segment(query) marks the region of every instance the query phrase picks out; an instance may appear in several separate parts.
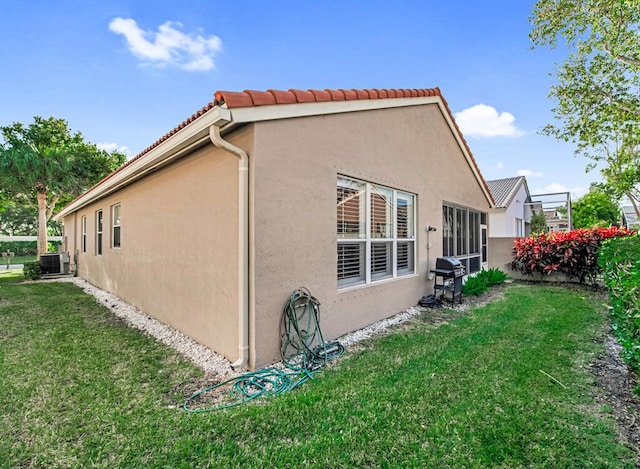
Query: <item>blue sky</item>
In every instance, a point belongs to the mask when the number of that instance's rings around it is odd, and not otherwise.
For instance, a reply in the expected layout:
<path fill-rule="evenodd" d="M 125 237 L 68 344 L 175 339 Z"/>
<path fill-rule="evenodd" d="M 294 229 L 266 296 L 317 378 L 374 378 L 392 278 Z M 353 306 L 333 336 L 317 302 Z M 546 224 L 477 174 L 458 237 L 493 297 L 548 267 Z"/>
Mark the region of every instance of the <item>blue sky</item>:
<path fill-rule="evenodd" d="M 399 1 L 256 1 L 216 2 L 212 0 L 170 1 L 3 0 L 0 24 L 0 125 L 32 121 L 33 115 L 63 117 L 90 142 L 121 148 L 134 156 L 213 99 L 215 90 L 314 88 L 440 88 L 456 117 L 486 180 L 526 174 L 532 194 L 568 190 L 580 196 L 600 174 L 584 172 L 588 159 L 573 156 L 573 147 L 538 134 L 541 128 L 553 120 L 553 102 L 547 98 L 555 63 L 562 61 L 564 52 L 530 47 L 528 18 L 534 1 L 515 0 Z"/>

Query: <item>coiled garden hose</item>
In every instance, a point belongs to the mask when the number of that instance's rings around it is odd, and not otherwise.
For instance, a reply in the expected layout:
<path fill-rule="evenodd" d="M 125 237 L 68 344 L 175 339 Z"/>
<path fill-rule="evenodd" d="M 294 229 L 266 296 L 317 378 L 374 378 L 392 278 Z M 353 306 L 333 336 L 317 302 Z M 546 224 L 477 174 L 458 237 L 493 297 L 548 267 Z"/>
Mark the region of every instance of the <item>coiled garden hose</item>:
<path fill-rule="evenodd" d="M 281 319 L 281 353 L 282 363 L 288 371 L 284 371 L 274 367 L 265 368 L 254 372 L 249 372 L 197 391 L 185 400 L 183 407 L 186 412 L 199 413 L 235 407 L 262 397 L 267 397 L 290 391 L 311 379 L 329 361 L 341 356 L 344 352 L 344 348 L 338 341 L 324 342 L 319 323 L 319 302 L 306 288 L 302 287 L 293 291 L 283 308 Z M 195 402 L 215 390 L 228 386 L 228 392 L 219 395 L 214 405 L 206 407 L 191 407 Z"/>

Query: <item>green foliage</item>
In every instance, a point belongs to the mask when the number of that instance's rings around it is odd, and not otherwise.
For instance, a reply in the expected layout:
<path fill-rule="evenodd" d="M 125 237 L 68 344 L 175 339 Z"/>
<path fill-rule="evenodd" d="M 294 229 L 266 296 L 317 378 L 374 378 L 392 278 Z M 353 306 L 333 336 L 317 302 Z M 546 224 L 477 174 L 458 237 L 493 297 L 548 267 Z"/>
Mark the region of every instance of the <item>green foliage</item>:
<path fill-rule="evenodd" d="M 600 251 L 599 263 L 603 271 L 603 278 L 609 292 L 610 303 L 612 307 L 612 327 L 616 334 L 619 342 L 623 346 L 625 358 L 639 371 L 640 368 L 640 239 L 637 235 L 632 237 L 613 239 L 604 242 Z"/>
<path fill-rule="evenodd" d="M 548 232 L 548 227 L 547 223 L 546 218 L 540 210 L 539 212 L 533 214 L 531 218 L 531 229 L 532 233 L 537 234 L 544 233 Z"/>
<path fill-rule="evenodd" d="M 7 202 L 4 206 L 0 208 L 0 234 L 11 236 L 33 236 L 37 234 L 36 218 L 34 208 L 26 205 L 17 204 L 16 202 Z"/>
<path fill-rule="evenodd" d="M 477 296 L 487 291 L 489 287 L 503 283 L 507 278 L 507 274 L 496 268 L 492 268 L 488 270 L 483 269 L 475 275 L 467 278 L 462 290 L 464 295 L 473 295 Z"/>
<path fill-rule="evenodd" d="M 509 468 L 634 467 L 634 453 L 618 440 L 614 419 L 602 413 L 593 396 L 593 378 L 587 365 L 603 350 L 600 340 L 606 319 L 589 293 L 553 287 L 515 286 L 506 290 L 504 299 L 473 310 L 472 314 L 435 329 L 433 324 L 414 323 L 413 327 L 375 339 L 297 390 L 260 403 L 212 414 L 190 415 L 178 409 L 184 397 L 211 380 L 197 368 L 167 346 L 127 326 L 75 286 L 67 283 L 24 284 L 0 277 L 2 353 L 0 406 L 4 419 L 0 429 L 0 467 L 94 467 L 98 468 L 215 467 L 441 468 L 494 467 Z"/>
<path fill-rule="evenodd" d="M 596 186 L 592 186 L 589 192 L 572 204 L 572 217 L 573 225 L 576 229 L 583 228 L 607 227 L 619 223 L 620 219 L 620 210 L 614 200 L 602 189 Z"/>
<path fill-rule="evenodd" d="M 598 252 L 603 241 L 612 238 L 629 236 L 634 234 L 625 228 L 609 227 L 611 228 L 585 229 L 580 229 L 567 232 L 553 232 L 546 234 L 533 235 L 527 238 L 519 238 L 514 241 L 514 257 L 510 265 L 511 269 L 526 275 L 549 275 L 556 272 L 563 274 L 570 280 L 578 280 L 581 284 L 587 281 L 594 282 L 601 270 L 598 264 Z"/>
<path fill-rule="evenodd" d="M 481 271 L 479 275 L 484 275 L 487 279 L 488 286 L 492 286 L 500 284 L 507 280 L 508 276 L 504 272 L 496 268 L 492 268 L 486 271 L 485 270 Z"/>
<path fill-rule="evenodd" d="M 84 141 L 80 132 L 72 133 L 64 119 L 34 117 L 34 122 L 27 126 L 17 122 L 8 126 L 0 127 L 0 133 L 3 139 L 0 143 L 0 186 L 4 195 L 13 197 L 33 207 L 37 207 L 39 220 L 39 239 L 46 239 L 46 224 L 60 200 L 77 196 L 122 164 L 126 159 L 125 155 L 115 152 L 111 153 L 98 149 L 96 145 Z"/>
<path fill-rule="evenodd" d="M 10 242 L 0 242 L 0 251 L 3 252 L 9 251 L 14 252 L 16 256 L 22 256 L 37 255 L 37 248 L 36 241 L 12 241 Z"/>
<path fill-rule="evenodd" d="M 37 245 L 36 241 L 0 241 L 0 252 L 4 252 L 9 251 L 14 252 L 16 256 L 30 256 L 37 255 Z M 47 252 L 56 252 L 61 244 L 61 241 L 49 241 Z"/>
<path fill-rule="evenodd" d="M 464 295 L 471 296 L 476 296 L 480 295 L 488 290 L 488 285 L 485 279 L 477 275 L 468 277 L 463 286 L 462 291 Z"/>
<path fill-rule="evenodd" d="M 576 152 L 593 160 L 587 167 L 587 171 L 600 165 L 604 182 L 616 197 L 624 195 L 636 201 L 640 201 L 640 193 L 637 189 L 640 182 L 640 33 L 640 9 L 636 0 L 538 0 L 533 9 L 531 38 L 536 45 L 547 45 L 554 47 L 560 42 L 564 42 L 570 54 L 556 72 L 557 83 L 552 87 L 550 94 L 557 104 L 554 110 L 558 124 L 546 126 L 545 132 L 561 140 L 576 143 Z"/>
<path fill-rule="evenodd" d="M 25 277 L 32 280 L 36 280 L 41 278 L 41 269 L 39 261 L 31 261 L 29 262 L 25 262 L 23 266 L 23 273 Z"/>

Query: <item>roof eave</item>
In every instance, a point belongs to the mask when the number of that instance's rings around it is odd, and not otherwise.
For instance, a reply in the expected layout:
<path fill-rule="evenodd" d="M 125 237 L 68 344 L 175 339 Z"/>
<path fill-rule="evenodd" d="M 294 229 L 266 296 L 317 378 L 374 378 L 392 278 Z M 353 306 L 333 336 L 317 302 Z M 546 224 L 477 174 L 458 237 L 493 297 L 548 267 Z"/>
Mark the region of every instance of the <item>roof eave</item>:
<path fill-rule="evenodd" d="M 56 221 L 86 206 L 145 176 L 206 142 L 209 138 L 209 127 L 214 124 L 227 124 L 231 119 L 229 110 L 216 106 L 165 140 L 130 164 L 120 168 L 113 172 L 77 198 L 52 217 Z"/>
<path fill-rule="evenodd" d="M 429 96 L 420 96 L 389 99 L 372 99 L 281 104 L 229 108 L 225 105 L 215 105 L 161 142 L 112 173 L 69 204 L 52 218 L 57 221 L 87 205 L 106 196 L 182 156 L 208 140 L 208 130 L 211 125 L 220 125 L 223 131 L 229 131 L 237 125 L 254 122 L 350 112 L 433 104 L 438 106 L 468 164 L 481 188 L 490 207 L 494 208 L 495 202 L 471 152 L 446 102 L 441 94 Z"/>
<path fill-rule="evenodd" d="M 495 202 L 471 152 L 444 99 L 439 95 L 432 96 L 368 100 L 334 101 L 287 104 L 279 104 L 231 108 L 232 120 L 233 124 L 237 124 L 262 121 L 303 117 L 380 109 L 384 109 L 434 104 L 438 106 L 467 162 L 482 190 L 490 207 L 494 208 Z"/>

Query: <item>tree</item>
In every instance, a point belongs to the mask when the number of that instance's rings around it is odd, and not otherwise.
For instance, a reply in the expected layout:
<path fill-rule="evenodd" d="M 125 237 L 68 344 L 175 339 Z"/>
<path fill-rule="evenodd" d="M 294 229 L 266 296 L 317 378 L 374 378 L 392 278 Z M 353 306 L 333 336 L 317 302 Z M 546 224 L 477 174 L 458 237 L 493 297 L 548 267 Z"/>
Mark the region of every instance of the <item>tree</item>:
<path fill-rule="evenodd" d="M 618 197 L 625 195 L 631 202 L 640 218 L 640 103 L 640 6 L 638 0 L 538 0 L 533 9 L 531 38 L 536 45 L 557 46 L 559 40 L 564 42 L 571 54 L 559 67 L 556 74 L 557 82 L 551 89 L 550 94 L 557 102 L 554 111 L 559 124 L 546 126 L 544 132 L 561 140 L 576 143 L 576 152 L 593 160 L 587 167 L 587 172 L 600 165 L 604 183 L 609 191 Z"/>
<path fill-rule="evenodd" d="M 538 234 L 548 232 L 548 228 L 546 218 L 542 212 L 543 211 L 538 211 L 532 215 L 531 220 L 531 232 L 534 234 Z"/>
<path fill-rule="evenodd" d="M 574 228 L 589 228 L 608 227 L 619 223 L 620 219 L 620 211 L 615 201 L 602 188 L 592 185 L 588 193 L 573 203 L 572 208 L 572 215 Z"/>
<path fill-rule="evenodd" d="M 34 117 L 34 122 L 27 126 L 20 123 L 14 123 L 9 126 L 0 127 L 0 131 L 4 141 L 0 143 L 0 185 L 5 196 L 24 201 L 37 209 L 38 245 L 38 253 L 47 252 L 47 223 L 50 219 L 57 204 L 62 198 L 70 199 L 77 196 L 126 161 L 126 156 L 117 152 L 110 153 L 99 149 L 93 144 L 85 142 L 80 132 L 72 133 L 64 119 Z"/>
<path fill-rule="evenodd" d="M 0 210 L 0 234 L 11 236 L 32 236 L 37 234 L 36 220 L 33 215 L 33 211 L 30 207 L 14 202 L 8 202 Z"/>

